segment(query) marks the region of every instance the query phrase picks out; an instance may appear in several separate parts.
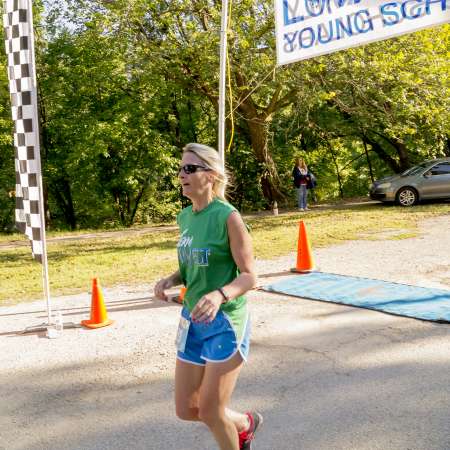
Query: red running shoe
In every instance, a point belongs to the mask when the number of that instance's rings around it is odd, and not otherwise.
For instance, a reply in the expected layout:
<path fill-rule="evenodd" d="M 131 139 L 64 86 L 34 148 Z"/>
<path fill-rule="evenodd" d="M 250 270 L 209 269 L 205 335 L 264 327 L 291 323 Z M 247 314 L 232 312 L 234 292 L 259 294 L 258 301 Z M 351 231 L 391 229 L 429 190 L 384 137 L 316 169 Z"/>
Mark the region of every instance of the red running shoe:
<path fill-rule="evenodd" d="M 254 439 L 256 430 L 262 425 L 263 421 L 263 417 L 260 413 L 256 412 L 248 412 L 247 415 L 249 417 L 250 425 L 249 430 L 239 433 L 240 450 L 252 450 L 253 446 L 252 447 L 252 442 Z"/>

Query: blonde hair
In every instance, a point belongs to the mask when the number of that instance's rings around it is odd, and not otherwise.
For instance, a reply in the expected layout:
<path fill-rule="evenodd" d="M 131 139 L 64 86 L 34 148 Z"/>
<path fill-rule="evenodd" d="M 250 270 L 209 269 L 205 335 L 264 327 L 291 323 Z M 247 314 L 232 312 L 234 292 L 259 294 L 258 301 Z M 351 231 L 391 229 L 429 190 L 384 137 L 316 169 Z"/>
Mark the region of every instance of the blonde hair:
<path fill-rule="evenodd" d="M 307 166 L 305 160 L 302 158 L 298 157 L 297 159 L 296 157 L 296 166 L 301 168 L 307 170 Z"/>
<path fill-rule="evenodd" d="M 194 154 L 209 168 L 213 170 L 216 174 L 215 180 L 213 184 L 213 195 L 225 201 L 225 193 L 229 178 L 217 151 L 213 148 L 202 144 L 194 143 L 188 143 L 183 149 L 183 153 L 189 152 Z"/>

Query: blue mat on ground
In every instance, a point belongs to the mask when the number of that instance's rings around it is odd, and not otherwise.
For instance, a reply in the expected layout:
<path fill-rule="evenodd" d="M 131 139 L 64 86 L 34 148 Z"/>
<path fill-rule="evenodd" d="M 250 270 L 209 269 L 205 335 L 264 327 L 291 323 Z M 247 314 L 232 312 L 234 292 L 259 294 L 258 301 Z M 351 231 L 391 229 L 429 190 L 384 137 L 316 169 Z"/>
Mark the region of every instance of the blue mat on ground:
<path fill-rule="evenodd" d="M 318 272 L 312 272 L 293 276 L 263 287 L 264 290 L 299 297 L 342 304 L 376 310 L 392 314 L 424 320 L 440 322 L 450 322 L 450 290 L 427 288 L 371 279 Z"/>

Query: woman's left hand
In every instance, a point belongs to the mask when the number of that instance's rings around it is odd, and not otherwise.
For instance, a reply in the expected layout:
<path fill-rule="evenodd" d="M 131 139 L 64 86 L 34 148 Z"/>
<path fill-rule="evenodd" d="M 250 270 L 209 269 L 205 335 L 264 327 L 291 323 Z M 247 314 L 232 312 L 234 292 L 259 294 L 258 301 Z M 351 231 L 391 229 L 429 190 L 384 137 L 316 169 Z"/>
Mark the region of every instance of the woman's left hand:
<path fill-rule="evenodd" d="M 191 314 L 192 320 L 195 322 L 209 322 L 213 321 L 217 314 L 219 310 L 222 303 L 223 298 L 219 291 L 213 291 L 201 297 L 201 298 L 196 305 Z"/>

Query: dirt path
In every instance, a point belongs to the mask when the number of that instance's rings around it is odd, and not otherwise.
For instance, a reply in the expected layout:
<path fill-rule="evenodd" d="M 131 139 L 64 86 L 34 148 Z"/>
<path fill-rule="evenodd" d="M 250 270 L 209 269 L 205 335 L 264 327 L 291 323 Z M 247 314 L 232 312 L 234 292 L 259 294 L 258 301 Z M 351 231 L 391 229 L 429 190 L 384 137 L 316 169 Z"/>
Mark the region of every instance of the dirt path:
<path fill-rule="evenodd" d="M 448 423 L 450 415 L 450 326 L 392 316 L 374 311 L 275 295 L 255 290 L 249 296 L 253 327 L 250 362 L 243 370 L 232 404 L 239 409 L 256 408 L 264 412 L 265 422 L 256 442 L 258 450 L 450 450 Z M 109 316 L 116 321 L 113 326 L 95 331 L 68 326 L 60 339 L 48 340 L 41 333 L 18 334 L 26 327 L 46 320 L 45 306 L 41 301 L 0 308 L 0 450 L 159 450 L 167 448 L 181 450 L 212 450 L 216 448 L 203 424 L 184 423 L 176 419 L 173 409 L 174 340 L 180 306 L 153 300 L 150 285 L 104 289 Z M 379 240 L 349 242 L 315 251 L 316 262 L 323 271 L 450 289 L 450 224 L 449 215 L 423 221 L 417 238 L 389 241 L 381 235 Z M 77 324 L 89 314 L 89 294 L 56 298 L 54 304 L 62 310 L 66 324 Z M 263 282 L 272 282 L 286 275 L 280 274 L 294 265 L 295 254 L 284 258 L 256 263 Z"/>

